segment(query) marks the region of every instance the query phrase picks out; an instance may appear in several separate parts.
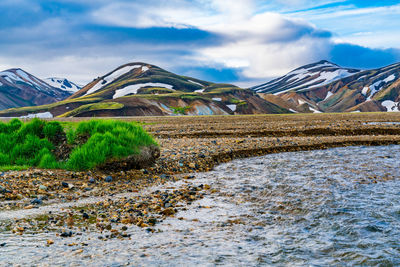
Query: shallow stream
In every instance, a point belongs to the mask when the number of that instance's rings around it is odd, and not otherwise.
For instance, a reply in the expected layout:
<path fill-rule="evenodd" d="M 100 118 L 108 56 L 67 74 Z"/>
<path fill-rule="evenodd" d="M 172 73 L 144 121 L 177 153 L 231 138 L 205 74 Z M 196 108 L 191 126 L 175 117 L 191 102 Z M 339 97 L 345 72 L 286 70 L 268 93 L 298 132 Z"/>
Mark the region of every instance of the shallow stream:
<path fill-rule="evenodd" d="M 239 160 L 218 166 L 212 172 L 196 174 L 196 179 L 189 182 L 196 184 L 209 184 L 215 192 L 196 202 L 183 211 L 157 225 L 159 232 L 149 233 L 135 226 L 129 227 L 130 239 L 98 240 L 99 233 L 94 232 L 68 238 L 55 238 L 54 232 L 17 236 L 10 233 L 0 233 L 0 264 L 5 266 L 17 263 L 23 265 L 109 266 L 142 265 L 159 265 L 163 266 L 190 265 L 212 266 L 217 265 L 243 266 L 272 265 L 284 266 L 369 265 L 400 266 L 400 146 L 384 146 L 380 147 L 350 147 L 316 151 L 283 153 Z M 46 239 L 54 239 L 55 243 L 50 246 L 46 245 Z M 176 187 L 186 181 L 175 182 Z M 67 246 L 73 242 L 77 245 Z"/>

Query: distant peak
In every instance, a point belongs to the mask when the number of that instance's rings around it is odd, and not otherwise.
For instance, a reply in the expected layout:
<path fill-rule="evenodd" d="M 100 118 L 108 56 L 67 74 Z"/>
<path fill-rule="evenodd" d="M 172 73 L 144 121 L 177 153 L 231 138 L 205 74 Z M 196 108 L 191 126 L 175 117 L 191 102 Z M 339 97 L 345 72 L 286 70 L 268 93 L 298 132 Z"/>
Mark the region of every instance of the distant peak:
<path fill-rule="evenodd" d="M 309 65 L 330 65 L 339 67 L 340 66 L 327 60 L 322 60 L 315 63 Z"/>

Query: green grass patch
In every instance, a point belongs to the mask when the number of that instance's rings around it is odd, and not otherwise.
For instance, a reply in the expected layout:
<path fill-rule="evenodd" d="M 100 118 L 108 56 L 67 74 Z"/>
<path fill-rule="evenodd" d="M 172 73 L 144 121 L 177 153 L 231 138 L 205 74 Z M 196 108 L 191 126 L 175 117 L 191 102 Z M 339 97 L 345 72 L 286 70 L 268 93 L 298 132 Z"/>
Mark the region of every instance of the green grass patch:
<path fill-rule="evenodd" d="M 36 113 L 49 111 L 53 108 L 65 105 L 78 103 L 83 105 L 86 104 L 102 101 L 104 99 L 100 98 L 88 97 L 86 98 L 78 98 L 65 100 L 57 102 L 50 104 L 38 106 L 32 106 L 17 108 L 13 108 L 1 111 L 0 110 L 0 115 L 2 114 L 17 113 L 21 114 L 32 113 L 36 112 Z"/>
<path fill-rule="evenodd" d="M 180 107 L 174 107 L 170 106 L 171 110 L 172 109 L 174 114 L 186 115 L 184 114 L 186 114 L 188 109 L 190 109 L 190 106 Z"/>
<path fill-rule="evenodd" d="M 17 119 L 13 119 L 7 123 L 0 122 L 0 170 L 3 171 L 25 169 L 29 167 L 37 167 L 47 169 L 65 169 L 78 171 L 92 169 L 110 159 L 116 159 L 140 153 L 141 147 L 152 145 L 158 145 L 156 141 L 137 123 L 111 120 L 99 120 L 83 121 L 70 127 L 65 127 L 60 123 L 56 121 L 44 121 L 37 119 L 24 123 Z M 60 145 L 65 145 L 66 139 L 72 151 L 64 160 L 58 160 L 55 153 Z"/>
<path fill-rule="evenodd" d="M 146 87 L 138 90 L 137 94 L 165 94 L 174 93 L 175 91 L 176 90 L 166 88 L 158 87 Z"/>
<path fill-rule="evenodd" d="M 67 112 L 57 117 L 73 117 L 80 114 L 81 113 L 89 111 L 102 110 L 111 110 L 120 109 L 124 107 L 124 105 L 120 103 L 114 102 L 100 102 L 98 103 L 83 105 L 69 112 Z"/>

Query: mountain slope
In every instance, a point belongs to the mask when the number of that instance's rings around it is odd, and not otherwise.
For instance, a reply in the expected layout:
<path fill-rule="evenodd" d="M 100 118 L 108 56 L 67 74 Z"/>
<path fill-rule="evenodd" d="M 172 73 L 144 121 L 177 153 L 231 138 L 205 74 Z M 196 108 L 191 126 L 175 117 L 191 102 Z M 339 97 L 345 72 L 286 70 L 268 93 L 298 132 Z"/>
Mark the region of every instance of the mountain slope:
<path fill-rule="evenodd" d="M 78 85 L 72 82 L 65 78 L 60 78 L 52 77 L 50 78 L 46 78 L 44 81 L 53 87 L 57 88 L 61 90 L 66 91 L 72 94 L 75 93 L 81 89 L 81 86 Z"/>
<path fill-rule="evenodd" d="M 399 97 L 400 93 L 400 63 L 377 69 L 371 70 L 360 71 L 349 69 L 344 69 L 334 64 L 324 61 L 302 67 L 282 77 L 263 85 L 251 88 L 258 92 L 263 91 L 268 93 L 272 93 L 287 101 L 300 107 L 307 107 L 310 111 L 317 112 L 346 112 L 359 111 L 363 112 L 376 111 L 397 111 L 400 101 Z M 308 70 L 302 74 L 295 74 L 300 72 L 300 70 Z M 317 69 L 318 73 L 315 75 L 310 75 Z M 329 77 L 324 80 L 320 77 Z"/>
<path fill-rule="evenodd" d="M 162 69 L 156 66 L 144 63 L 130 63 L 119 67 L 103 76 L 97 78 L 65 100 L 60 102 L 42 106 L 7 110 L 0 112 L 0 116 L 34 116 L 34 114 L 51 114 L 51 116 L 70 117 L 117 116 L 173 115 L 217 115 L 240 114 L 285 113 L 291 113 L 288 110 L 261 98 L 251 90 L 239 88 L 230 84 L 217 84 L 189 77 L 181 76 Z"/>
<path fill-rule="evenodd" d="M 261 85 L 249 88 L 259 93 L 279 94 L 285 92 L 293 90 L 300 91 L 303 89 L 308 89 L 321 86 L 352 75 L 360 72 L 360 70 L 343 68 L 333 63 L 324 60 L 319 62 L 303 66 L 290 72 L 284 76 Z"/>
<path fill-rule="evenodd" d="M 41 105 L 51 103 L 62 100 L 68 97 L 70 93 L 58 89 L 51 86 L 42 80 L 20 69 L 10 69 L 5 71 L 0 72 L 0 109 L 37 105 Z"/>

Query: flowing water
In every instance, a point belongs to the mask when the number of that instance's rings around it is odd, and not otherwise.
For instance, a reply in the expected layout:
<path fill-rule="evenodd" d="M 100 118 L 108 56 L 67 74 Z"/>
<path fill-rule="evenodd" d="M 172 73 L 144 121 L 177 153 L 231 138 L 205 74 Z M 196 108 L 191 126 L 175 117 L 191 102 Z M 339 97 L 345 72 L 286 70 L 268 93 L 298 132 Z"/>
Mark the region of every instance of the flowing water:
<path fill-rule="evenodd" d="M 380 147 L 350 147 L 316 151 L 283 153 L 233 161 L 219 166 L 212 172 L 197 174 L 193 184 L 209 184 L 215 192 L 196 202 L 183 211 L 155 226 L 160 232 L 150 233 L 133 225 L 128 230 L 132 239 L 102 241 L 97 238 L 100 233 L 89 233 L 64 239 L 56 239 L 54 233 L 18 236 L 8 233 L 0 233 L 0 243 L 6 243 L 0 250 L 0 264 L 7 265 L 18 263 L 22 265 L 111 266 L 159 265 L 164 266 L 196 265 L 207 266 L 221 265 L 238 266 L 263 266 L 267 265 L 288 266 L 365 265 L 400 266 L 400 146 L 384 146 Z M 45 246 L 48 238 L 56 240 L 54 245 Z M 73 242 L 79 244 L 72 247 L 67 245 Z M 185 182 L 180 180 L 175 186 Z"/>

